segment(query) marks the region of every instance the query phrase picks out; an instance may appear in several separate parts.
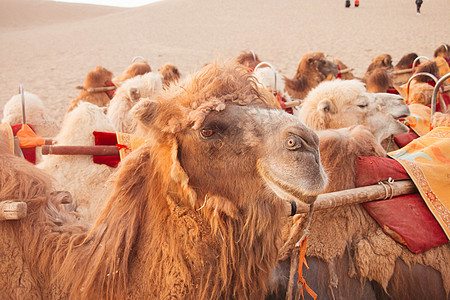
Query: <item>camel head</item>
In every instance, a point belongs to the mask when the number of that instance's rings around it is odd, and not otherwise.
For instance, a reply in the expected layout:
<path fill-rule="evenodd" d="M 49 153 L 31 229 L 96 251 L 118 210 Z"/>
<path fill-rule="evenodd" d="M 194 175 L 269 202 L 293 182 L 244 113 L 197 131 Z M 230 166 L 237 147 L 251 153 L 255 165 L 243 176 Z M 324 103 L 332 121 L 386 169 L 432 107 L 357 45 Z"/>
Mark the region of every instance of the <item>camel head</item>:
<path fill-rule="evenodd" d="M 158 68 L 158 73 L 162 75 L 163 79 L 163 84 L 166 89 L 171 83 L 177 84 L 181 76 L 179 70 L 175 65 L 168 63 L 164 65 L 159 69 Z"/>
<path fill-rule="evenodd" d="M 411 68 L 414 61 L 418 56 L 416 53 L 412 52 L 412 53 L 405 54 L 405 55 L 401 57 L 401 58 L 398 62 L 394 67 L 394 70 L 401 70 Z"/>
<path fill-rule="evenodd" d="M 336 77 L 339 72 L 337 64 L 329 60 L 325 57 L 324 53 L 320 52 L 315 52 L 313 53 L 307 53 L 303 55 L 297 69 L 297 75 L 305 73 L 305 72 L 310 73 L 319 72 L 321 75 L 323 80 L 329 77 Z"/>
<path fill-rule="evenodd" d="M 248 68 L 249 70 L 253 71 L 253 70 L 258 64 L 262 62 L 254 51 L 243 51 L 240 55 L 235 58 L 238 63 Z"/>
<path fill-rule="evenodd" d="M 394 68 L 392 62 L 392 56 L 388 54 L 381 54 L 372 59 L 371 63 L 368 67 L 366 73 L 370 73 L 371 72 L 375 69 L 378 68 L 382 68 L 386 69 L 391 70 Z"/>
<path fill-rule="evenodd" d="M 281 204 L 280 198 L 287 200 L 296 199 L 305 203 L 312 203 L 317 195 L 324 189 L 327 179 L 320 163 L 317 135 L 296 118 L 280 110 L 271 109 L 269 95 L 258 89 L 250 73 L 236 63 L 232 62 L 224 65 L 215 64 L 207 65 L 181 87 L 173 86 L 165 93 L 152 100 L 143 98 L 133 109 L 133 113 L 139 122 L 148 129 L 150 147 L 168 149 L 156 159 L 170 161 L 167 172 L 189 197 L 187 204 L 196 208 L 205 206 L 232 216 L 249 206 Z"/>
<path fill-rule="evenodd" d="M 449 57 L 450 55 L 450 45 L 444 43 L 435 49 L 434 53 L 434 57 Z"/>
<path fill-rule="evenodd" d="M 102 87 L 107 86 L 108 83 L 112 82 L 113 74 L 112 72 L 105 68 L 101 66 L 96 66 L 93 70 L 89 72 L 84 82 L 83 88 L 89 88 Z"/>
<path fill-rule="evenodd" d="M 306 125 L 315 130 L 344 128 L 355 125 L 364 125 L 369 128 L 379 142 L 393 134 L 408 132 L 408 128 L 403 124 L 395 120 L 404 117 L 410 114 L 410 110 L 403 100 L 401 96 L 385 93 L 368 93 L 365 89 L 364 84 L 358 80 L 335 80 L 322 83 L 309 93 L 300 110 L 299 117 Z"/>
<path fill-rule="evenodd" d="M 112 80 L 116 86 L 120 86 L 127 80 L 131 78 L 135 77 L 139 75 L 143 75 L 152 71 L 151 67 L 147 61 L 136 61 L 138 62 L 134 62 L 130 65 L 128 67 L 122 74 L 115 77 Z"/>

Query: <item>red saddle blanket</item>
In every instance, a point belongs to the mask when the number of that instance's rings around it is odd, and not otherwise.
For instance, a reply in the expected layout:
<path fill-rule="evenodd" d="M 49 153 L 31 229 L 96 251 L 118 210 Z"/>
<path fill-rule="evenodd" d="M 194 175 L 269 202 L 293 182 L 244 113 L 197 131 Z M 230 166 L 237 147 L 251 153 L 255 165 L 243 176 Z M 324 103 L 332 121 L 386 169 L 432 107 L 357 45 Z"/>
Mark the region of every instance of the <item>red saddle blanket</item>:
<path fill-rule="evenodd" d="M 34 164 L 36 164 L 36 147 L 32 147 L 24 148 L 21 147 L 21 150 L 25 159 L 30 162 Z M 22 127 L 22 124 L 19 124 L 11 126 L 14 136 L 16 136 L 18 132 Z M 30 126 L 32 125 L 28 125 L 33 131 L 34 133 L 34 129 Z"/>
<path fill-rule="evenodd" d="M 94 131 L 93 134 L 95 138 L 95 145 L 118 145 L 117 138 L 116 133 L 100 132 Z M 118 155 L 104 156 L 95 155 L 97 156 L 93 156 L 93 162 L 99 164 L 103 164 L 116 168 L 118 165 L 120 161 L 120 156 Z"/>
<path fill-rule="evenodd" d="M 363 204 L 367 212 L 379 223 L 383 230 L 398 242 L 407 246 L 410 251 L 416 254 L 437 246 L 447 243 L 448 239 L 441 227 L 421 197 L 419 193 L 400 196 L 390 199 L 367 202 Z M 389 158 L 368 156 L 358 158 L 356 164 L 357 175 L 356 180 L 357 187 L 376 184 L 380 181 L 386 181 L 390 177 L 395 180 L 411 179 L 408 174 L 400 163 L 393 159 Z"/>

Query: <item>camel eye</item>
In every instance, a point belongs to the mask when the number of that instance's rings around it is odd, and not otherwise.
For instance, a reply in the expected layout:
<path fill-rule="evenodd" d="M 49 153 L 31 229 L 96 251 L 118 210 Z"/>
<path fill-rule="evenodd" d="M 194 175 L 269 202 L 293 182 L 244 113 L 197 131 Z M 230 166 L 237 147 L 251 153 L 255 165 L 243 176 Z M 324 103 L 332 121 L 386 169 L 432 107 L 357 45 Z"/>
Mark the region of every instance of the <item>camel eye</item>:
<path fill-rule="evenodd" d="M 363 105 L 359 105 L 357 106 L 361 108 L 365 108 L 369 105 L 365 104 Z"/>
<path fill-rule="evenodd" d="M 206 138 L 209 137 L 211 137 L 214 133 L 215 132 L 211 129 L 202 129 L 201 131 L 201 135 Z"/>
<path fill-rule="evenodd" d="M 301 148 L 301 143 L 300 139 L 296 136 L 290 136 L 286 139 L 285 144 L 286 149 L 291 150 L 293 151 L 298 149 Z"/>

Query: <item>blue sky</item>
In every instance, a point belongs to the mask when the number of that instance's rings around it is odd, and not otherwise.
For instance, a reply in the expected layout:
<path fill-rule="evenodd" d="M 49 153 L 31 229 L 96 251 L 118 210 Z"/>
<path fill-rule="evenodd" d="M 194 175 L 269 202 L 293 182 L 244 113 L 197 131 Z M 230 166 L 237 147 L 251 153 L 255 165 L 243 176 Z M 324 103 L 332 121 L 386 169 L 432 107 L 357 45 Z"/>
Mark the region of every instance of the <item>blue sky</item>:
<path fill-rule="evenodd" d="M 102 5 L 108 6 L 123 7 L 137 7 L 149 4 L 155 2 L 160 1 L 162 0 L 53 0 L 59 2 L 81 3 L 89 4 Z"/>

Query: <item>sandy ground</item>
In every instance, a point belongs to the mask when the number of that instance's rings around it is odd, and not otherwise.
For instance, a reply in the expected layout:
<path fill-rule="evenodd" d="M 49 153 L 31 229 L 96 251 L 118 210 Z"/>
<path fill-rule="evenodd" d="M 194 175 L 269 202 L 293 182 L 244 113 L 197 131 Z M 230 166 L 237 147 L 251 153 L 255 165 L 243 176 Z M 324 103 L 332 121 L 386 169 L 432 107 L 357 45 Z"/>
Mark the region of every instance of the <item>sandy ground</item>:
<path fill-rule="evenodd" d="M 23 84 L 26 90 L 40 96 L 52 111 L 57 119 L 61 121 L 70 101 L 80 93 L 75 87 L 82 84 L 87 73 L 97 65 L 102 65 L 117 75 L 121 73 L 135 56 L 145 56 L 155 72 L 162 64 L 169 62 L 177 65 L 183 75 L 193 72 L 217 57 L 224 59 L 239 55 L 242 51 L 253 49 L 261 59 L 271 63 L 288 77 L 293 76 L 302 55 L 308 52 L 321 51 L 332 57 L 341 59 L 345 64 L 355 69 L 354 74 L 358 76 L 363 75 L 372 58 L 381 53 L 391 53 L 395 64 L 404 54 L 411 52 L 432 57 L 434 49 L 444 42 L 449 43 L 450 25 L 450 0 L 423 1 L 421 16 L 417 16 L 414 0 L 361 0 L 360 7 L 344 8 L 344 0 L 167 0 L 136 8 L 116 8 L 35 0 L 0 0 L 0 115 L 3 115 L 3 105 L 18 91 L 19 85 Z"/>

